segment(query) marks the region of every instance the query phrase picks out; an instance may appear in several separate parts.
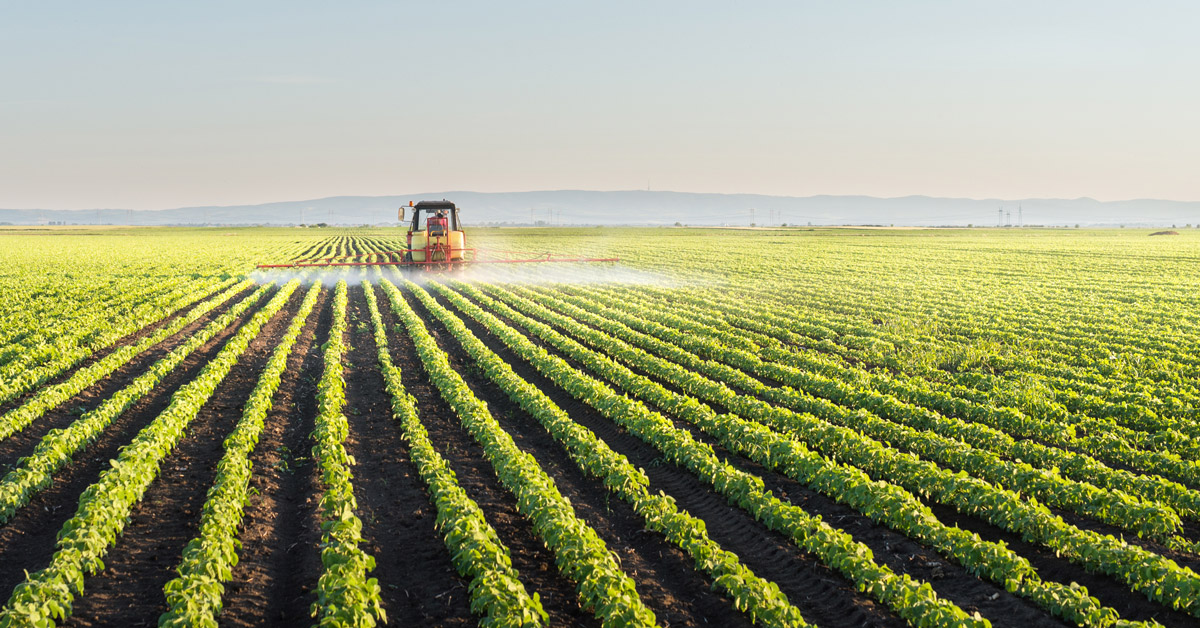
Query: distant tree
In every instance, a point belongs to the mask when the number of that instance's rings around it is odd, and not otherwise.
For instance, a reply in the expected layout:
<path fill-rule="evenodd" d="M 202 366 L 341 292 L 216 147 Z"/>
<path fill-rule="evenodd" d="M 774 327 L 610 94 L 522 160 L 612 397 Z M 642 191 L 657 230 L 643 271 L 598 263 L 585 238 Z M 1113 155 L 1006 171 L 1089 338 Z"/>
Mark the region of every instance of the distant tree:
<path fill-rule="evenodd" d="M 674 224 L 675 227 L 681 227 L 683 226 L 681 222 L 677 221 Z"/>
<path fill-rule="evenodd" d="M 1077 229 L 1080 228 L 1080 224 L 1076 223 L 1073 227 Z"/>

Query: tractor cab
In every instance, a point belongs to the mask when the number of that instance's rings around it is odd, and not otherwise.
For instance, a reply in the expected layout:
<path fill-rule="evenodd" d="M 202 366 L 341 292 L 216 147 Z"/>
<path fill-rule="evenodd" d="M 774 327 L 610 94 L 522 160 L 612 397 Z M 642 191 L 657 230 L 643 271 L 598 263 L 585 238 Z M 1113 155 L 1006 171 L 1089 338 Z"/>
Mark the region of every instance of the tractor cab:
<path fill-rule="evenodd" d="M 398 219 L 401 224 L 406 223 L 406 210 L 412 210 L 411 221 L 407 224 L 406 249 L 379 251 L 365 257 L 361 252 L 319 259 L 294 259 L 286 263 L 260 264 L 256 268 L 296 268 L 342 266 L 391 266 L 437 272 L 450 271 L 477 264 L 499 264 L 605 262 L 618 262 L 619 258 L 556 257 L 548 253 L 531 253 L 515 251 L 494 251 L 466 247 L 465 236 L 459 217 L 459 208 L 453 203 L 444 199 L 440 201 L 423 201 L 402 206 L 398 209 Z"/>
<path fill-rule="evenodd" d="M 465 237 L 459 221 L 459 210 L 453 202 L 443 201 L 423 201 L 407 206 L 413 211 L 406 237 L 407 249 L 404 259 L 409 262 L 430 263 L 447 263 L 463 261 L 465 251 Z M 399 220 L 403 222 L 405 218 L 405 206 L 399 209 Z M 422 224 L 422 213 L 426 215 Z"/>

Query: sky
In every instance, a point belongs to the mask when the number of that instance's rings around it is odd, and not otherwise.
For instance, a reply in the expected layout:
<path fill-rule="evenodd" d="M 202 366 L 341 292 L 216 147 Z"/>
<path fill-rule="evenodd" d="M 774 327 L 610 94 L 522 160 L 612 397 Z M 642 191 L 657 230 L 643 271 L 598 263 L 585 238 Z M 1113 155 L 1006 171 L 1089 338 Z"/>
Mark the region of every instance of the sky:
<path fill-rule="evenodd" d="M 26 2 L 0 0 L 0 207 L 59 209 L 168 207 L 257 203 L 345 195 L 382 195 L 461 190 L 488 192 L 560 189 L 619 190 L 640 189 L 803 196 L 829 194 L 987 198 L 1200 199 L 1200 47 L 1194 38 L 1200 5 L 1189 2 L 684 2 L 664 1 L 544 2 Z"/>

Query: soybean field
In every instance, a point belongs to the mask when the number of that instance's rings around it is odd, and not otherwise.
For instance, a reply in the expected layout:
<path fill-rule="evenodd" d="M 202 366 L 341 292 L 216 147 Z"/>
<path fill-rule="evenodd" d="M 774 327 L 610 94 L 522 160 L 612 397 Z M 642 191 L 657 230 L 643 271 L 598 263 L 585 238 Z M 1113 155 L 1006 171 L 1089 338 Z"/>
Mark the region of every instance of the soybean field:
<path fill-rule="evenodd" d="M 56 228 L 0 228 L 0 625 L 13 626 L 1014 626 L 1198 626 L 1200 611 L 1200 230 L 1153 238 L 1146 230 L 780 228 L 776 229 L 570 228 L 470 230 L 472 240 L 524 251 L 621 258 L 608 264 L 513 264 L 438 273 L 379 266 L 258 270 L 255 264 L 350 256 L 367 263 L 405 245 L 397 228 Z"/>

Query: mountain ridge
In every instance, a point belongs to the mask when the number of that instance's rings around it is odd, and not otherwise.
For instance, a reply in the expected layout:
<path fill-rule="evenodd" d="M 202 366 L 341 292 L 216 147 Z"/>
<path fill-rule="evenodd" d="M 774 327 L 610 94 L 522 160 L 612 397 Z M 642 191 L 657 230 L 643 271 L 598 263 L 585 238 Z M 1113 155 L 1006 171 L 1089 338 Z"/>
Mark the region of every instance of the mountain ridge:
<path fill-rule="evenodd" d="M 523 192 L 481 192 L 455 191 L 379 196 L 338 195 L 324 198 L 237 205 L 217 205 L 148 210 L 106 209 L 63 210 L 47 209 L 0 209 L 0 223 L 24 225 L 51 224 L 212 225 L 286 225 L 326 223 L 335 225 L 396 224 L 396 209 L 412 200 L 447 198 L 464 207 L 463 221 L 467 224 L 532 225 L 671 225 L 677 223 L 697 226 L 800 225 L 995 226 L 999 225 L 1176 226 L 1200 223 L 1200 202 L 1151 199 L 1100 201 L 1087 197 L 1074 198 L 979 199 L 926 196 L 876 197 L 861 195 L 817 195 L 800 197 L 742 193 L 707 193 L 637 190 L 605 191 L 577 190 L 547 190 Z"/>

